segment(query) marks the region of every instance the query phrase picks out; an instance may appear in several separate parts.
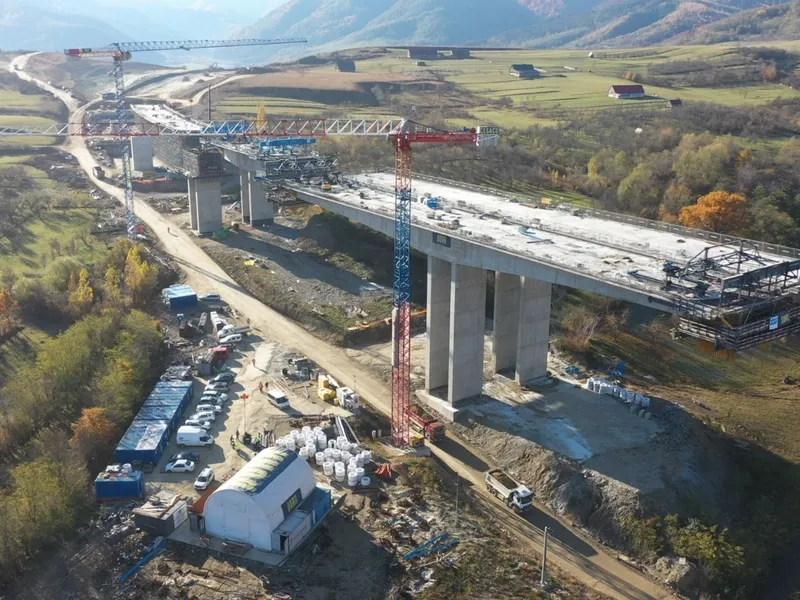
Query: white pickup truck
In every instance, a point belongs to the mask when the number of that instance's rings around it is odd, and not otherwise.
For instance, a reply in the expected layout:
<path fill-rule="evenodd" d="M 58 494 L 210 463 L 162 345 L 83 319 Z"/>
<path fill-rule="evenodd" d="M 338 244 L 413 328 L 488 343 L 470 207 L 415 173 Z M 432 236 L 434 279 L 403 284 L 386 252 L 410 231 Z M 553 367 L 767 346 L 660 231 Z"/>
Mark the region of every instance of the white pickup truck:
<path fill-rule="evenodd" d="M 532 506 L 533 494 L 527 487 L 517 482 L 506 473 L 500 469 L 489 470 L 485 475 L 485 480 L 488 491 L 504 501 L 509 508 L 513 508 L 518 512 L 523 512 L 527 510 Z"/>

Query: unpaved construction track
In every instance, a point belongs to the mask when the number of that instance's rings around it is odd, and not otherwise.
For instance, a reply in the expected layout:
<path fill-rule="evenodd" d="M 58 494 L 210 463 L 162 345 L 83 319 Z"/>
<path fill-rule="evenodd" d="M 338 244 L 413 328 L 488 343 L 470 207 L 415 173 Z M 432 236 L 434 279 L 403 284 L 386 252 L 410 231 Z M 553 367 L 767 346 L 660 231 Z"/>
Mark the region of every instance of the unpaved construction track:
<path fill-rule="evenodd" d="M 246 315 L 267 341 L 272 340 L 288 348 L 295 348 L 342 381 L 357 381 L 357 391 L 366 402 L 387 415 L 390 411 L 391 390 L 369 370 L 348 358 L 341 348 L 333 346 L 317 338 L 297 324 L 282 316 L 248 294 L 195 244 L 191 234 L 169 227 L 169 220 L 140 200 L 136 207 L 137 217 L 149 227 L 168 253 L 172 255 L 186 272 L 189 284 L 201 290 L 218 292 L 228 304 L 241 314 Z M 590 588 L 620 600 L 672 599 L 672 594 L 609 555 L 597 544 L 539 506 L 525 518 L 509 512 L 486 492 L 481 471 L 487 467 L 469 447 L 455 439 L 450 439 L 440 448 L 433 448 L 434 455 L 473 486 L 476 494 L 484 497 L 487 506 L 509 531 L 527 542 L 541 547 L 543 527 L 548 526 L 551 532 L 549 554 L 552 562 Z M 65 149 L 74 155 L 94 185 L 119 200 L 123 199 L 123 190 L 93 178 L 92 169 L 96 164 L 82 137 L 68 138 Z M 24 68 L 25 61 L 24 57 L 14 60 L 9 70 L 55 94 L 71 109 L 71 122 L 82 121 L 85 107 L 76 108 L 76 101 L 60 91 L 15 70 L 15 63 Z"/>

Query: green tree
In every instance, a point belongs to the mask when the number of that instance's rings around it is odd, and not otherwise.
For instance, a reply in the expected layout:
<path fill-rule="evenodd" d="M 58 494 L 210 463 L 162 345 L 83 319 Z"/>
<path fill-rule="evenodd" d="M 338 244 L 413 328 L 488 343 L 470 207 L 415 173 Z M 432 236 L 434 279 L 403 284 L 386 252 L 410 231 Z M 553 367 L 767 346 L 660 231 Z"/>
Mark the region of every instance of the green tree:
<path fill-rule="evenodd" d="M 618 196 L 623 210 L 633 212 L 639 215 L 652 218 L 656 216 L 661 197 L 661 187 L 653 170 L 649 165 L 643 163 L 638 165 L 631 173 L 620 182 L 618 189 Z"/>
<path fill-rule="evenodd" d="M 84 463 L 89 467 L 90 473 L 94 473 L 100 470 L 110 454 L 114 444 L 118 437 L 118 431 L 104 408 L 84 408 L 80 417 L 73 425 L 73 435 L 69 443 L 71 448 Z"/>
<path fill-rule="evenodd" d="M 55 259 L 45 268 L 44 281 L 48 286 L 57 291 L 64 292 L 68 290 L 71 277 L 78 274 L 83 267 L 75 257 L 63 256 Z"/>

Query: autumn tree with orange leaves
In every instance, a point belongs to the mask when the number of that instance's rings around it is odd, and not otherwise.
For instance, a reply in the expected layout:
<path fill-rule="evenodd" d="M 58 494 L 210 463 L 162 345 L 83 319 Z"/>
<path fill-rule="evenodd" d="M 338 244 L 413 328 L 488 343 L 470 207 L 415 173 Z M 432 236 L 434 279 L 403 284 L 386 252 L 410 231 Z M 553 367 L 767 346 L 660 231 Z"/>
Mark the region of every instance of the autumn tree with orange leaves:
<path fill-rule="evenodd" d="M 17 313 L 18 305 L 8 289 L 0 289 L 0 339 L 4 339 L 14 333 L 19 325 L 17 318 Z"/>
<path fill-rule="evenodd" d="M 110 452 L 117 437 L 117 429 L 104 408 L 84 408 L 77 422 L 73 426 L 73 436 L 70 441 L 70 446 L 77 455 L 84 459 L 91 472 L 95 472 L 101 469 Z"/>
<path fill-rule="evenodd" d="M 747 201 L 743 195 L 719 191 L 713 191 L 699 198 L 696 204 L 683 208 L 679 215 L 679 223 L 687 227 L 697 228 L 720 233 L 732 234 L 741 233 L 746 228 L 748 221 L 748 214 Z"/>

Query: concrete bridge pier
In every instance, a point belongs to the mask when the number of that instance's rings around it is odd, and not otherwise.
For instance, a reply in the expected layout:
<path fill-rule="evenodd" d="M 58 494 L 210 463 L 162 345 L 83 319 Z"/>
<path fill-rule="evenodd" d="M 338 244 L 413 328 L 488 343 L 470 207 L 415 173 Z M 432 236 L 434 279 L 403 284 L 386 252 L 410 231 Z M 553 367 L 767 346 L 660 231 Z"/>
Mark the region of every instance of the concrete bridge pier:
<path fill-rule="evenodd" d="M 270 224 L 274 222 L 275 209 L 274 202 L 268 199 L 266 193 L 263 182 L 255 179 L 255 173 L 251 171 L 240 170 L 240 180 L 242 203 L 242 211 L 243 221 L 250 224 L 253 227 L 259 227 L 265 224 Z"/>
<path fill-rule="evenodd" d="M 515 380 L 521 384 L 526 384 L 546 376 L 549 338 L 549 329 L 551 294 L 551 283 L 527 277 L 497 272 L 495 282 L 493 354 L 496 372 L 502 372 L 513 368 Z"/>
<path fill-rule="evenodd" d="M 222 228 L 221 187 L 221 179 L 217 177 L 210 177 L 206 178 L 188 178 L 188 190 L 190 214 L 190 221 L 192 230 L 199 234 L 209 234 Z"/>

